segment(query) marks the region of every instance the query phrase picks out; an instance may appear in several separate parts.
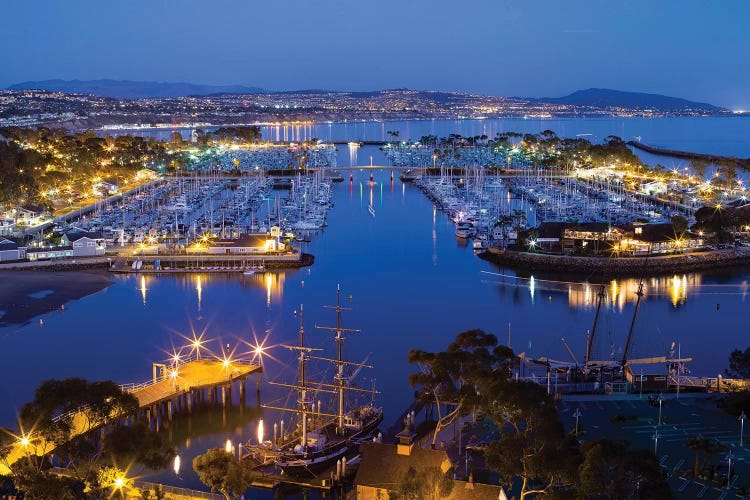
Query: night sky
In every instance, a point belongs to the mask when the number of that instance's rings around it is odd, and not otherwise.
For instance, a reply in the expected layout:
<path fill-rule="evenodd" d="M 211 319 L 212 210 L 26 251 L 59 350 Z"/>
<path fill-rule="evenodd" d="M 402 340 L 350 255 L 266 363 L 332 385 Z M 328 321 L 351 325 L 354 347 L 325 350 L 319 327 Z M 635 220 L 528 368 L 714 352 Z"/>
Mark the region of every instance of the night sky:
<path fill-rule="evenodd" d="M 745 0 L 711 2 L 703 0 L 629 1 L 428 0 L 236 0 L 118 0 L 96 1 L 70 0 L 3 0 L 0 15 L 0 87 L 27 80 L 106 78 L 220 84 L 241 84 L 279 90 L 320 88 L 346 90 L 369 90 L 400 87 L 461 91 L 510 96 L 560 96 L 582 88 L 601 87 L 668 94 L 738 109 L 750 109 L 750 37 L 747 31 L 750 3 Z"/>

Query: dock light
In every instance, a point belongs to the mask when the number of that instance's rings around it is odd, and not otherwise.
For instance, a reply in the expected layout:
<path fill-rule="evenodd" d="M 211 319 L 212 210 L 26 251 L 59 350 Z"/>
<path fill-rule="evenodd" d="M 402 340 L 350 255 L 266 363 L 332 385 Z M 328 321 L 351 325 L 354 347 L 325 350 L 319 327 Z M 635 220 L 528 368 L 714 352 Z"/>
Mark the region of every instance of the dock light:
<path fill-rule="evenodd" d="M 262 445 L 264 438 L 264 424 L 263 419 L 260 419 L 258 424 L 257 433 L 258 443 Z"/>
<path fill-rule="evenodd" d="M 537 241 L 535 240 L 530 240 L 529 243 L 529 247 L 533 249 L 534 248 L 536 247 L 537 243 Z"/>
<path fill-rule="evenodd" d="M 123 488 L 125 484 L 125 480 L 123 477 L 119 477 L 115 479 L 114 484 L 115 489 L 119 489 L 118 490 Z"/>
<path fill-rule="evenodd" d="M 226 442 L 225 447 L 225 451 L 230 454 L 233 453 L 233 446 L 232 441 L 228 439 Z"/>
<path fill-rule="evenodd" d="M 27 436 L 24 436 L 19 440 L 19 444 L 23 447 L 25 448 L 29 446 L 30 442 L 29 438 Z"/>
<path fill-rule="evenodd" d="M 177 370 L 172 370 L 171 374 L 171 378 L 174 379 L 176 379 L 178 375 L 178 374 Z"/>

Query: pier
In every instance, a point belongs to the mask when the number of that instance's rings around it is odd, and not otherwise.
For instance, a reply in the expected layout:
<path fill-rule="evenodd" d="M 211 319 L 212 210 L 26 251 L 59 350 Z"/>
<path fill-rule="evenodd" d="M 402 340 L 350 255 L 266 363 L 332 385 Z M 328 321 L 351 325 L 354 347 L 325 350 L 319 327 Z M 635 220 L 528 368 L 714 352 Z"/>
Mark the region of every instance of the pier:
<path fill-rule="evenodd" d="M 70 438 L 99 429 L 104 434 L 108 425 L 129 424 L 134 421 L 145 420 L 150 427 L 158 431 L 166 420 L 170 422 L 177 411 L 191 412 L 196 403 L 206 401 L 221 403 L 225 406 L 231 402 L 232 386 L 237 383 L 241 401 L 245 400 L 247 378 L 253 374 L 260 374 L 263 368 L 260 364 L 248 361 L 230 359 L 202 358 L 197 356 L 186 358 L 175 357 L 171 363 L 153 363 L 152 378 L 145 382 L 120 385 L 122 390 L 135 396 L 138 401 L 138 409 L 135 415 L 114 415 L 103 421 L 92 420 L 85 407 L 54 417 L 54 421 L 67 419 L 71 424 Z M 8 467 L 23 457 L 31 454 L 42 456 L 54 451 L 54 445 L 39 437 L 30 436 L 23 439 L 14 445 L 3 464 L 0 464 L 0 474 L 8 474 Z"/>

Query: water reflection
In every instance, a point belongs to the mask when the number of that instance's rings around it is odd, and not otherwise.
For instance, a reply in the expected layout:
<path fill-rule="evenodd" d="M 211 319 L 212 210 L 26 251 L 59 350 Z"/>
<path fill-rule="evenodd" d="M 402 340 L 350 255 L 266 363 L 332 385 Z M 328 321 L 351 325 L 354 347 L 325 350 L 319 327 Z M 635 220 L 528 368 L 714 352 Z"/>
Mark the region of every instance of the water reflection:
<path fill-rule="evenodd" d="M 539 278 L 534 275 L 527 277 L 496 273 L 489 273 L 502 277 L 501 286 L 524 287 L 528 289 L 533 304 L 537 294 L 549 292 L 568 295 L 568 306 L 572 309 L 591 309 L 597 307 L 598 293 L 601 285 L 587 282 L 574 282 Z M 713 285 L 703 284 L 701 274 L 679 275 L 648 278 L 645 282 L 645 297 L 667 297 L 675 309 L 686 303 L 689 295 L 716 293 L 716 287 L 722 287 L 722 293 L 735 293 L 744 296 L 747 292 L 747 281 L 734 285 Z M 603 292 L 602 307 L 622 312 L 627 304 L 636 303 L 639 278 L 613 279 L 605 284 Z"/>

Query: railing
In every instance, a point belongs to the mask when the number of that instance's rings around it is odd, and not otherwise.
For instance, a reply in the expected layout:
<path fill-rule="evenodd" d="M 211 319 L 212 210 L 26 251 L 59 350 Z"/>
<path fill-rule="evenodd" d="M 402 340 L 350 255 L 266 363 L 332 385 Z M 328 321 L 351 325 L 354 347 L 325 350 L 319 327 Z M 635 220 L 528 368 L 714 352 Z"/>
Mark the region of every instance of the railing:
<path fill-rule="evenodd" d="M 162 488 L 162 491 L 173 496 L 177 495 L 177 498 L 194 499 L 225 500 L 225 496 L 212 493 L 189 489 L 164 485 L 141 481 L 134 481 L 133 484 L 139 489 L 154 490 L 158 488 Z"/>

